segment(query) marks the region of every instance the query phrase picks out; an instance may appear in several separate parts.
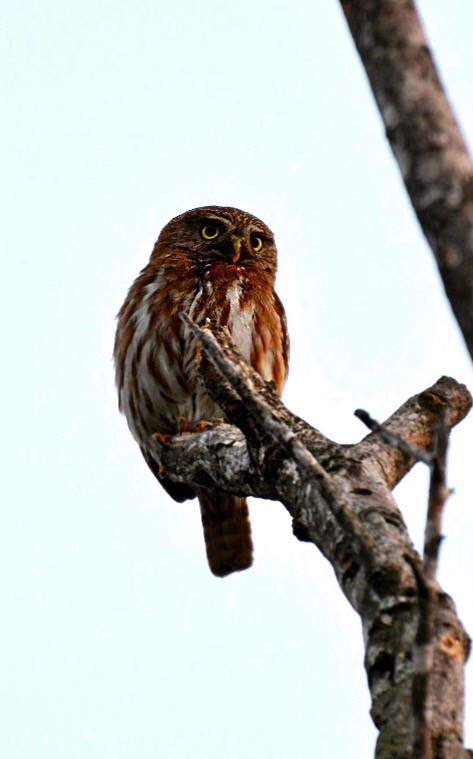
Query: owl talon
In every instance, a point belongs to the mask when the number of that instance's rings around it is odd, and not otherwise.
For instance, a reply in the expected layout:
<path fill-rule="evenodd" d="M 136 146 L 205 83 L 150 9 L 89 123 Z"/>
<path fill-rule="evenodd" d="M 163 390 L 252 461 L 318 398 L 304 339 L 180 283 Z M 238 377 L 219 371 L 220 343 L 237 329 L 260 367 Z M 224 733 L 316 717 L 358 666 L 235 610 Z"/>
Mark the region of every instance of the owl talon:
<path fill-rule="evenodd" d="M 196 346 L 195 363 L 195 369 L 199 369 L 202 359 L 202 347 L 201 343 L 198 342 Z"/>
<path fill-rule="evenodd" d="M 206 430 L 213 429 L 218 426 L 225 423 L 224 419 L 219 417 L 215 417 L 210 420 L 202 420 L 196 424 L 193 428 L 193 432 L 202 432 Z"/>
<path fill-rule="evenodd" d="M 189 423 L 186 417 L 182 416 L 180 416 L 177 421 L 177 434 L 181 434 L 187 432 L 189 429 Z"/>
<path fill-rule="evenodd" d="M 154 432 L 151 436 L 153 440 L 157 440 L 163 444 L 167 444 L 172 437 L 172 435 L 158 432 Z"/>

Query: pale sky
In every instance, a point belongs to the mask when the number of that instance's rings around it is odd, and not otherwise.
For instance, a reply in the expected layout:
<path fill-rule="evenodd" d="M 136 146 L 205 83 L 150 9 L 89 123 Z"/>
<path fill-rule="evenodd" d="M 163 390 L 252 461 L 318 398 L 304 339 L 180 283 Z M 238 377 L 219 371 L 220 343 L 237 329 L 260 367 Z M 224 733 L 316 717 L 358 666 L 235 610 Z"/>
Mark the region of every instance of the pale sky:
<path fill-rule="evenodd" d="M 291 375 L 284 396 L 287 406 L 339 442 L 357 441 L 366 432 L 352 412 L 361 405 L 380 420 L 445 373 L 473 387 L 472 368 L 427 248 L 409 204 L 337 0 L 245 0 L 233 6 L 211 1 L 58 3 L 17 0 L 4 9 L 2 24 L 2 222 L 3 392 L 3 502 L 0 558 L 2 589 L 0 720 L 1 759 L 271 759 L 364 758 L 372 755 L 376 733 L 370 718 L 359 620 L 337 587 L 331 568 L 314 547 L 294 540 L 286 510 L 279 503 L 251 501 L 256 563 L 251 570 L 220 581 L 207 569 L 197 503 L 174 504 L 152 477 L 117 410 L 111 359 L 115 317 L 130 283 L 145 263 L 163 223 L 189 208 L 209 203 L 241 207 L 261 217 L 274 231 L 279 251 L 278 291 L 286 307 L 292 343 Z M 471 635 L 473 414 L 452 433 L 448 482 L 455 490 L 445 513 L 440 576 Z M 469 143 L 473 142 L 473 7 L 470 0 L 423 0 L 420 5 L 441 72 Z M 417 547 L 421 545 L 427 495 L 427 473 L 418 466 L 395 491 Z M 468 672 L 467 737 L 473 745 L 473 677 L 471 663 Z"/>

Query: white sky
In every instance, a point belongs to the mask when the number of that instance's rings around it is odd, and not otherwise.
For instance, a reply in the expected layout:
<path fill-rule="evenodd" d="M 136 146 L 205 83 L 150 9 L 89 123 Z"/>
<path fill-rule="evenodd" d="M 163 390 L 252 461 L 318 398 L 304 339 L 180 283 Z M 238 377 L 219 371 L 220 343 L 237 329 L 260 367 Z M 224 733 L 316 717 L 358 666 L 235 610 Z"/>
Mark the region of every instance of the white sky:
<path fill-rule="evenodd" d="M 275 232 L 280 256 L 279 291 L 287 310 L 292 342 L 291 374 L 285 395 L 287 405 L 337 441 L 355 441 L 365 433 L 352 411 L 361 405 L 380 419 L 445 373 L 473 386 L 472 369 L 427 248 L 408 203 L 337 1 L 243 0 L 235 6 L 206 0 L 61 3 L 17 0 L 5 9 L 2 24 L 2 148 L 3 348 L 3 500 L 0 556 L 2 584 L 0 738 L 2 759 L 274 759 L 319 757 L 364 759 L 372 754 L 376 734 L 370 719 L 359 622 L 335 583 L 331 569 L 315 549 L 292 538 L 289 517 L 278 503 L 252 501 L 256 563 L 250 571 L 221 581 L 208 572 L 196 503 L 174 504 L 155 483 L 116 409 L 111 360 L 114 317 L 133 278 L 144 265 L 161 226 L 178 212 L 207 203 L 237 205 L 263 218 Z M 456 492 L 447 505 L 440 576 L 472 634 L 472 415 L 452 434 L 449 479 Z M 473 7 L 470 0 L 422 0 L 421 7 L 442 74 L 471 144 L 473 134 Z M 403 513 L 419 546 L 426 503 L 427 474 L 418 467 L 397 490 Z M 469 667 L 468 741 L 473 744 L 473 676 Z"/>

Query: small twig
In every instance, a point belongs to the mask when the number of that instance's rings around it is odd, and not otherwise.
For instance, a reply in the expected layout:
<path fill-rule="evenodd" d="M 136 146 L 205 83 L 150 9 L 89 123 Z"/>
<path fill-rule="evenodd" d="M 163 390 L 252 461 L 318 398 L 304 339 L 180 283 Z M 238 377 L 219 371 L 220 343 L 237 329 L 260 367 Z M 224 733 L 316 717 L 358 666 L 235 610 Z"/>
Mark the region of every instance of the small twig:
<path fill-rule="evenodd" d="M 414 755 L 420 759 L 433 759 L 431 726 L 432 718 L 432 671 L 434 656 L 435 634 L 435 622 L 438 594 L 436 577 L 440 544 L 442 540 L 441 527 L 442 514 L 449 492 L 446 486 L 446 458 L 449 431 L 447 424 L 446 407 L 441 407 L 434 441 L 430 480 L 428 508 L 425 531 L 422 573 L 414 570 L 418 590 L 419 608 L 419 621 L 414 647 L 414 668 L 412 696 L 414 724 L 413 729 L 413 745 Z"/>
<path fill-rule="evenodd" d="M 436 586 L 428 581 L 423 567 L 405 557 L 411 566 L 416 581 L 418 598 L 418 624 L 413 647 L 412 707 L 413 721 L 413 756 L 417 759 L 433 759 L 431 726 L 432 714 L 431 685 L 431 676 L 434 658 L 434 645 L 436 601 Z"/>
<path fill-rule="evenodd" d="M 378 433 L 383 440 L 391 447 L 410 457 L 422 462 L 430 466 L 433 460 L 433 456 L 432 452 L 408 443 L 400 436 L 392 432 L 371 417 L 368 412 L 362 409 L 356 409 L 354 415 L 358 418 L 371 430 Z"/>
<path fill-rule="evenodd" d="M 190 330 L 201 343 L 205 355 L 239 396 L 243 402 L 248 413 L 252 415 L 256 427 L 265 435 L 269 434 L 275 441 L 285 446 L 292 446 L 297 437 L 289 426 L 275 417 L 273 411 L 273 404 L 282 405 L 276 393 L 271 392 L 270 396 L 271 404 L 262 396 L 261 389 L 267 391 L 267 383 L 244 362 L 245 375 L 237 363 L 237 357 L 224 348 L 209 327 L 201 328 L 184 313 L 182 317 Z M 297 446 L 294 452 L 294 456 L 302 466 L 308 466 L 310 456 L 310 465 L 318 464 L 317 476 L 322 472 L 327 476 L 325 472 L 306 449 L 302 445 L 305 455 Z M 227 334 L 226 338 L 229 342 L 231 337 Z"/>
<path fill-rule="evenodd" d="M 216 368 L 241 398 L 247 410 L 252 416 L 256 426 L 264 436 L 269 435 L 297 464 L 311 483 L 315 483 L 320 493 L 326 500 L 340 525 L 345 528 L 358 544 L 361 552 L 369 564 L 376 560 L 384 564 L 385 559 L 376 543 L 357 515 L 347 505 L 333 486 L 329 475 L 289 426 L 275 417 L 272 406 L 262 397 L 261 390 L 267 390 L 267 385 L 258 374 L 245 363 L 243 372 L 237 364 L 237 356 L 224 349 L 209 327 L 201 328 L 184 313 L 182 317 L 190 330 L 198 339 L 207 358 Z M 270 393 L 271 401 L 279 405 L 279 399 L 275 393 Z M 231 338 L 228 334 L 226 338 L 231 346 Z"/>
<path fill-rule="evenodd" d="M 263 390 L 270 395 L 272 405 L 283 406 L 278 395 L 274 390 L 270 390 L 268 385 L 259 374 L 253 371 L 243 359 L 234 346 L 230 333 L 224 328 L 215 328 L 208 326 L 201 327 L 186 314 L 182 313 L 181 318 L 188 328 L 205 348 L 204 353 L 219 372 L 244 401 L 248 411 L 260 413 L 261 394 Z M 254 402 L 256 392 L 260 397 L 259 401 L 254 409 Z M 266 419 L 261 424 L 261 428 L 265 428 Z M 265 407 L 270 408 L 265 402 Z"/>
<path fill-rule="evenodd" d="M 449 434 L 449 430 L 447 422 L 447 411 L 446 407 L 441 407 L 433 448 L 434 454 L 432 461 L 427 520 L 425 533 L 424 552 L 424 570 L 427 576 L 435 578 L 437 567 L 439 548 L 442 539 L 441 528 L 441 522 L 444 506 L 450 492 L 446 485 L 446 462 Z"/>

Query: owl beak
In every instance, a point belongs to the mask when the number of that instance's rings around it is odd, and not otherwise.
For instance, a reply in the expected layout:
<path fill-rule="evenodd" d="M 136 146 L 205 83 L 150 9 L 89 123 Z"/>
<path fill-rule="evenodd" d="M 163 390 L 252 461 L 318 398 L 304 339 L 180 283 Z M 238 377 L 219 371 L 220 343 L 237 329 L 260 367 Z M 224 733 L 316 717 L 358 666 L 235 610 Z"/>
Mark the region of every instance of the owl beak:
<path fill-rule="evenodd" d="M 241 255 L 242 238 L 240 236 L 232 234 L 230 238 L 233 247 L 233 251 L 231 257 L 232 263 L 236 263 L 239 259 Z"/>

